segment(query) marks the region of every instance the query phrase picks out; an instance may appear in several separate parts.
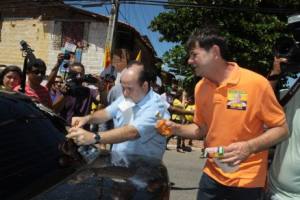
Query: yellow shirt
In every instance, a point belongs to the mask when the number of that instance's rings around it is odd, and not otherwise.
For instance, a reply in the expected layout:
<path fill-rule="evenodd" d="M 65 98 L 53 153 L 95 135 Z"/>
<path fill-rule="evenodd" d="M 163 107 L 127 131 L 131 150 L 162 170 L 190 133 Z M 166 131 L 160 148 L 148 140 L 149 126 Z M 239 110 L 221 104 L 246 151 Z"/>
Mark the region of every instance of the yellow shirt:
<path fill-rule="evenodd" d="M 187 105 L 185 109 L 187 111 L 191 111 L 195 110 L 195 105 Z M 193 115 L 185 115 L 186 120 L 190 123 L 193 122 Z"/>
<path fill-rule="evenodd" d="M 172 106 L 179 108 L 184 108 L 184 106 L 180 100 L 176 98 L 175 98 L 172 103 Z M 172 120 L 181 120 L 182 118 L 182 116 L 181 115 L 173 114 L 172 115 Z"/>

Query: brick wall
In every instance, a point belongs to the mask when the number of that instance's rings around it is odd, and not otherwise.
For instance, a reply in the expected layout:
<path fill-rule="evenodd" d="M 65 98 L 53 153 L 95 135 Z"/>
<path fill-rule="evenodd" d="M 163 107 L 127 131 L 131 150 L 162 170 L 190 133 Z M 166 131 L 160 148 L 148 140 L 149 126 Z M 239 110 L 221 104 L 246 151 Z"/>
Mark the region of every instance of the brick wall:
<path fill-rule="evenodd" d="M 88 48 L 83 51 L 82 58 L 82 62 L 86 69 L 86 73 L 99 74 L 102 70 L 101 66 L 104 53 L 103 47 L 105 43 L 107 25 L 103 23 L 93 22 L 85 22 L 85 31 L 87 35 Z M 51 45 L 49 45 L 49 66 L 54 66 L 56 61 L 57 55 L 62 50 L 58 49 L 58 44 L 61 40 L 61 22 L 57 22 L 51 21 L 51 27 L 52 33 L 50 38 Z"/>
<path fill-rule="evenodd" d="M 36 51 L 34 52 L 37 57 L 43 58 L 47 58 L 48 52 L 49 39 L 49 35 L 45 31 L 45 27 L 43 23 L 36 19 L 3 19 L 2 24 L 1 36 L 0 49 L 0 63 L 9 65 L 13 64 L 22 67 L 24 59 L 22 56 L 20 49 L 20 41 L 24 40 Z"/>
<path fill-rule="evenodd" d="M 61 36 L 61 22 L 49 21 L 41 21 L 37 19 L 26 19 L 3 19 L 2 23 L 0 47 L 0 64 L 23 66 L 24 59 L 21 54 L 19 41 L 24 40 L 35 50 L 34 53 L 37 57 L 43 59 L 47 65 L 47 72 L 49 73 L 56 61 L 58 53 L 62 51 L 60 50 Z M 100 73 L 104 51 L 103 47 L 105 42 L 107 25 L 103 23 L 93 22 L 85 22 L 85 28 L 87 29 L 88 47 L 87 49 L 83 51 L 82 62 L 86 67 L 86 73 Z"/>
<path fill-rule="evenodd" d="M 43 59 L 47 65 L 47 74 L 48 74 L 56 62 L 58 53 L 61 52 L 61 27 L 62 23 L 61 21 L 47 20 L 42 20 L 30 18 L 3 18 L 2 23 L 0 47 L 0 64 L 12 65 L 19 65 L 22 69 L 24 59 L 21 54 L 19 41 L 24 40 L 35 50 L 34 53 L 37 57 Z M 86 68 L 86 73 L 99 74 L 103 70 L 102 66 L 106 36 L 108 23 L 102 22 L 85 21 L 85 31 L 84 33 L 88 43 L 88 47 L 83 51 L 82 58 L 82 62 Z M 113 63 L 119 72 L 127 65 L 127 61 L 135 58 L 139 50 L 142 50 L 142 60 L 147 67 L 153 67 L 153 60 L 151 54 L 139 40 L 135 39 L 134 42 L 134 49 L 130 51 L 127 49 L 116 49 L 113 58 Z"/>

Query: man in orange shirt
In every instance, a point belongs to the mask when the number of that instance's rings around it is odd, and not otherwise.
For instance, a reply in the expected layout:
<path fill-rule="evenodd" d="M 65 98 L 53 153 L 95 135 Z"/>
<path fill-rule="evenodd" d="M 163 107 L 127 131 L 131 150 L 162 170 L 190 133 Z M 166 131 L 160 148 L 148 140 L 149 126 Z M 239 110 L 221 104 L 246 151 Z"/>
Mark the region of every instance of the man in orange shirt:
<path fill-rule="evenodd" d="M 195 88 L 195 111 L 193 124 L 183 125 L 168 121 L 166 123 L 171 130 L 172 134 L 187 138 L 196 139 L 205 137 L 205 147 L 223 147 L 224 152 L 221 158 L 208 158 L 201 177 L 198 195 L 198 199 L 205 200 L 219 199 L 236 200 L 255 200 L 261 199 L 261 197 L 266 177 L 268 148 L 281 141 L 288 136 L 288 130 L 284 113 L 277 101 L 270 85 L 265 78 L 255 73 L 240 67 L 235 62 L 228 62 L 229 58 L 228 51 L 225 39 L 218 35 L 218 31 L 211 29 L 203 29 L 202 31 L 195 33 L 190 37 L 188 42 L 189 56 L 188 63 L 193 66 L 197 76 L 204 77 L 197 84 Z M 264 126 L 269 128 L 264 132 Z"/>

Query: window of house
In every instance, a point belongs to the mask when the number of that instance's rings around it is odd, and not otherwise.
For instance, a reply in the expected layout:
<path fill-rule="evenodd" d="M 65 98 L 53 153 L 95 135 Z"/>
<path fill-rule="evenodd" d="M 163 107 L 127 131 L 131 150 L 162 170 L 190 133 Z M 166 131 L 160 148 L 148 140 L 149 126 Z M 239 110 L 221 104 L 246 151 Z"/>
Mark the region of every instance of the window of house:
<path fill-rule="evenodd" d="M 85 50 L 88 46 L 88 39 L 89 23 L 87 22 L 66 21 L 55 21 L 53 42 L 55 50 L 56 49 L 60 49 L 62 47 L 64 47 L 66 42 L 68 42 L 77 45 L 77 47 L 81 47 Z"/>
<path fill-rule="evenodd" d="M 64 46 L 66 42 L 72 43 L 76 45 L 80 45 L 83 44 L 84 28 L 84 22 L 63 22 L 62 25 L 62 47 Z"/>

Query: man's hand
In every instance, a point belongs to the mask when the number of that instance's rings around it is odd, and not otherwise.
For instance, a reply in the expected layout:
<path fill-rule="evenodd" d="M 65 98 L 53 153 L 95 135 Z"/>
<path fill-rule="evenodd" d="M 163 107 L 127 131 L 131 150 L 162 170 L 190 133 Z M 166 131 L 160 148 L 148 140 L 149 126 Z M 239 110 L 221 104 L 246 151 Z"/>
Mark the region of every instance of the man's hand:
<path fill-rule="evenodd" d="M 57 64 L 58 66 L 63 62 L 64 58 L 64 53 L 59 53 L 57 56 Z"/>
<path fill-rule="evenodd" d="M 221 162 L 226 163 L 227 163 L 232 166 L 238 165 L 245 160 L 252 154 L 250 146 L 248 142 L 246 141 L 242 141 L 244 142 L 239 142 L 233 143 L 228 146 L 224 147 L 224 155 L 221 159 L 220 157 Z"/>
<path fill-rule="evenodd" d="M 274 57 L 273 66 L 272 70 L 270 74 L 271 75 L 281 74 L 281 69 L 280 64 L 283 63 L 287 62 L 287 59 L 285 58 Z"/>
<path fill-rule="evenodd" d="M 88 116 L 80 117 L 72 117 L 71 126 L 77 128 L 79 128 L 88 123 L 90 119 L 90 115 L 86 115 Z"/>
<path fill-rule="evenodd" d="M 168 120 L 162 119 L 161 120 L 157 120 L 156 127 L 156 128 L 161 135 L 163 136 L 167 136 L 167 137 L 172 135 L 174 134 L 176 129 L 178 128 L 178 124 L 177 124 L 174 122 Z"/>
<path fill-rule="evenodd" d="M 85 145 L 94 144 L 96 142 L 94 138 L 94 133 L 87 131 L 81 128 L 77 128 L 73 127 L 74 128 L 70 128 L 69 131 L 68 135 L 65 136 L 68 138 L 73 139 L 76 144 L 79 145 Z"/>

